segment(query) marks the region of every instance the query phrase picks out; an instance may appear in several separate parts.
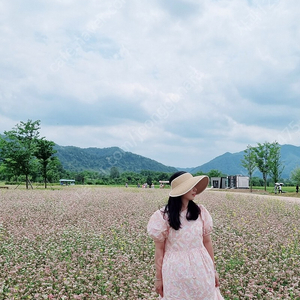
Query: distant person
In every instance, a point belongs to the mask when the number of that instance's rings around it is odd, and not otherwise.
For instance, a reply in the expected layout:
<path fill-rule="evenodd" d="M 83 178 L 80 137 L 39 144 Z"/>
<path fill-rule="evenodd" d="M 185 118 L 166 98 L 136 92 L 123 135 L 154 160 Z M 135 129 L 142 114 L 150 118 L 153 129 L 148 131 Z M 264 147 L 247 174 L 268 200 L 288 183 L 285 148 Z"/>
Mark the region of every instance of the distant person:
<path fill-rule="evenodd" d="M 275 184 L 274 191 L 275 194 L 277 194 L 277 190 L 278 186 L 279 185 Z"/>
<path fill-rule="evenodd" d="M 128 183 L 126 181 L 125 187 L 127 188 L 128 187 Z"/>
<path fill-rule="evenodd" d="M 297 183 L 296 189 L 296 193 L 298 193 L 299 189 L 299 185 Z"/>
<path fill-rule="evenodd" d="M 153 183 L 151 184 L 151 188 L 154 188 L 155 187 Z"/>
<path fill-rule="evenodd" d="M 279 194 L 282 193 L 282 185 L 280 184 L 278 188 L 279 190 Z"/>
<path fill-rule="evenodd" d="M 215 268 L 213 247 L 211 237 L 213 226 L 212 217 L 203 205 L 198 205 L 193 201 L 196 195 L 204 191 L 209 183 L 209 178 L 206 176 L 193 176 L 189 173 L 181 171 L 172 175 L 170 179 L 171 189 L 168 202 L 165 207 L 154 212 L 149 221 L 147 227 L 148 233 L 155 243 L 155 267 L 156 271 L 155 282 L 155 291 L 160 295 L 160 299 L 177 300 L 223 300 L 219 290 L 219 278 Z"/>

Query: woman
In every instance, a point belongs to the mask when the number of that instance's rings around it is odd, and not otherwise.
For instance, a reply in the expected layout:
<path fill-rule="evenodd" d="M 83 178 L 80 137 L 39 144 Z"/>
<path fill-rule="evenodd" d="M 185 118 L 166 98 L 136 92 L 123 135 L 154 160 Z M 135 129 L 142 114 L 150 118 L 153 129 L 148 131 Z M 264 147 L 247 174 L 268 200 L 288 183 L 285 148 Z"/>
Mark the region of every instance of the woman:
<path fill-rule="evenodd" d="M 168 300 L 219 300 L 223 299 L 219 290 L 219 278 L 214 266 L 214 256 L 212 242 L 210 235 L 213 227 L 212 219 L 209 213 L 203 205 L 199 206 L 193 201 L 196 195 L 204 191 L 208 184 L 209 178 L 206 176 L 197 176 L 193 177 L 191 174 L 181 171 L 172 175 L 169 181 L 171 185 L 171 189 L 168 202 L 164 209 L 156 211 L 150 218 L 147 228 L 148 233 L 153 239 L 155 243 L 155 265 L 156 269 L 155 288 L 156 292 L 160 295 L 159 299 Z"/>

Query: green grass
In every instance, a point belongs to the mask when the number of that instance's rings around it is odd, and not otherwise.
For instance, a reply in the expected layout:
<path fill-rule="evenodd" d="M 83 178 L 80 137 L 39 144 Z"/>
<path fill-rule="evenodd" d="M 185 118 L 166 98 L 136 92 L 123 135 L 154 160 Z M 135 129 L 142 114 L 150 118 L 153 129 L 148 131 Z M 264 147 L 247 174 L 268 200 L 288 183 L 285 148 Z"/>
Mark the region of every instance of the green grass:
<path fill-rule="evenodd" d="M 283 192 L 286 193 L 295 193 L 296 195 L 296 187 L 294 186 L 283 186 L 282 189 Z M 274 186 L 267 186 L 267 189 L 266 187 L 267 192 L 275 194 L 274 193 Z M 264 190 L 264 187 L 262 186 L 252 186 L 253 190 Z"/>

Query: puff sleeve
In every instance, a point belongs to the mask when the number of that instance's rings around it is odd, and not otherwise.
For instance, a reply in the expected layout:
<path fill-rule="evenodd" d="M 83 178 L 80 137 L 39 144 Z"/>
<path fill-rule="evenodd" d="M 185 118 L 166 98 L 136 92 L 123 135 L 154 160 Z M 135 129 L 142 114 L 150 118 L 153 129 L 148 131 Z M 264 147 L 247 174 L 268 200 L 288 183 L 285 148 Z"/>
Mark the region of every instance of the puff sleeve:
<path fill-rule="evenodd" d="M 147 226 L 147 231 L 149 235 L 154 241 L 155 242 L 164 242 L 167 237 L 168 237 L 169 227 L 168 221 L 164 218 L 163 212 L 159 210 L 157 210 L 150 218 L 150 219 Z"/>
<path fill-rule="evenodd" d="M 213 230 L 213 221 L 211 216 L 207 209 L 202 205 L 200 205 L 201 212 L 201 216 L 203 223 L 203 236 L 205 236 L 211 234 Z"/>

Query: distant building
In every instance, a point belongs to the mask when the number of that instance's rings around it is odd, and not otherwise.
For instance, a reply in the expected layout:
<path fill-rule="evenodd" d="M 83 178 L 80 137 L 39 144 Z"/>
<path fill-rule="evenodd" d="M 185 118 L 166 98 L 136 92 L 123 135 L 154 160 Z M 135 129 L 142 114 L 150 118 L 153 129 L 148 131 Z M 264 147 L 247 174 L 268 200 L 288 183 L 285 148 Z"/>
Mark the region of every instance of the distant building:
<path fill-rule="evenodd" d="M 243 189 L 249 189 L 249 177 L 247 176 L 237 175 L 233 175 L 235 176 L 228 176 L 228 188 Z"/>
<path fill-rule="evenodd" d="M 227 177 L 211 177 L 211 187 L 214 188 L 224 189 L 228 187 L 228 181 Z"/>
<path fill-rule="evenodd" d="M 75 185 L 75 180 L 69 179 L 60 179 L 59 182 L 60 180 L 60 185 Z"/>
<path fill-rule="evenodd" d="M 169 181 L 164 181 L 160 180 L 159 182 L 160 184 L 160 188 L 164 188 L 166 186 L 164 185 L 169 183 Z"/>
<path fill-rule="evenodd" d="M 249 189 L 249 178 L 248 176 L 236 175 L 231 175 L 233 176 L 221 177 L 211 177 L 211 187 L 214 188 L 225 189 L 229 188 L 236 189 Z"/>

